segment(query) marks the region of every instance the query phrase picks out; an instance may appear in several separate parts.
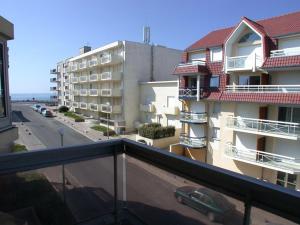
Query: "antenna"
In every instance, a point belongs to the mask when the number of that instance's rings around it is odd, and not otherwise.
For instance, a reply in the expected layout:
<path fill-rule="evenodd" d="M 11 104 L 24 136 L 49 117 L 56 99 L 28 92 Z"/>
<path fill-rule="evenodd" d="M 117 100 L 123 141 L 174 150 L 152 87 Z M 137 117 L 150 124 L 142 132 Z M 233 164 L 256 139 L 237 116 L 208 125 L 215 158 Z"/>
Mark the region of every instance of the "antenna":
<path fill-rule="evenodd" d="M 145 44 L 149 44 L 150 42 L 150 27 L 148 26 L 144 26 L 143 29 L 143 41 Z"/>

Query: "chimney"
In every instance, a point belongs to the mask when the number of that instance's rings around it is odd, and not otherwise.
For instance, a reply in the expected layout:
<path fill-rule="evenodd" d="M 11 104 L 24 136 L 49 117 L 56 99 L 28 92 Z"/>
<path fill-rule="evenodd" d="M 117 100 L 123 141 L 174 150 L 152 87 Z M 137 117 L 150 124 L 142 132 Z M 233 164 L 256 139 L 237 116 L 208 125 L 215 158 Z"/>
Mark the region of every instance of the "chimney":
<path fill-rule="evenodd" d="M 89 46 L 84 46 L 80 48 L 80 54 L 83 54 L 87 52 L 91 51 L 91 47 Z"/>

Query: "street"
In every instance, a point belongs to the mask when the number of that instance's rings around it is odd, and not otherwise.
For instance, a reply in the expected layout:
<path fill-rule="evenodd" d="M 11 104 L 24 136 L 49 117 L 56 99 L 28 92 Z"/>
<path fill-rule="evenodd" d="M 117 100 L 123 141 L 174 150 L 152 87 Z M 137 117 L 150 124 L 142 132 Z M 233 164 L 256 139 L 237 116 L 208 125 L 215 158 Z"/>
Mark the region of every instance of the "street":
<path fill-rule="evenodd" d="M 179 179 L 173 182 L 174 176 L 163 171 L 157 170 L 156 174 L 146 169 L 150 166 L 141 162 L 135 163 L 136 159 L 126 159 L 126 195 L 128 208 L 140 217 L 144 221 L 148 224 L 218 224 L 208 221 L 207 216 L 197 211 L 177 202 L 174 196 L 174 190 L 178 187 L 190 184 Z M 113 209 L 113 160 L 111 156 L 106 158 L 95 159 L 78 163 L 70 164 L 65 166 L 67 181 L 67 191 L 66 195 L 68 204 L 77 221 L 84 221 L 109 212 Z M 46 118 L 31 109 L 29 105 L 21 104 L 13 104 L 13 118 L 15 122 L 22 122 L 28 126 L 36 137 L 48 148 L 60 147 L 60 137 L 58 131 L 59 127 L 64 129 L 64 145 L 66 146 L 93 143 L 91 140 L 52 118 Z M 242 210 L 243 204 L 233 201 L 236 205 L 236 209 L 234 213 L 224 221 L 224 224 L 242 224 Z M 42 170 L 53 184 L 55 180 L 59 183 L 61 167 L 55 167 Z M 264 221 L 264 213 L 258 213 L 256 219 L 262 217 L 257 221 Z M 119 180 L 122 180 L 122 168 L 120 165 L 119 174 Z M 164 179 L 169 176 L 171 179 Z M 123 187 L 120 185 L 121 192 Z M 58 184 L 58 190 L 60 185 Z"/>

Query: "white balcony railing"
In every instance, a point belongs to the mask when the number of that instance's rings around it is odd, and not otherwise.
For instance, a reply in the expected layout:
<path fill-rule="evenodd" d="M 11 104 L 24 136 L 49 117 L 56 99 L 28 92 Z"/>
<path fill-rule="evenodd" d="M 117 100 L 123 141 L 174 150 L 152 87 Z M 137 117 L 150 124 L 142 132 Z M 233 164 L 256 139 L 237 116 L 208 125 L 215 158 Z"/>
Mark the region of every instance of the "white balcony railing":
<path fill-rule="evenodd" d="M 116 97 L 121 96 L 121 92 L 120 89 L 114 88 L 110 89 L 101 89 L 101 96 L 110 97 Z"/>
<path fill-rule="evenodd" d="M 87 89 L 80 89 L 80 95 L 83 96 L 87 96 L 88 92 Z"/>
<path fill-rule="evenodd" d="M 79 90 L 73 90 L 72 92 L 74 96 L 79 96 L 79 92 L 80 94 Z"/>
<path fill-rule="evenodd" d="M 73 102 L 72 104 L 73 108 L 79 108 L 79 103 L 77 102 Z"/>
<path fill-rule="evenodd" d="M 78 67 L 77 64 L 75 64 L 71 66 L 71 70 L 72 72 L 77 71 Z"/>
<path fill-rule="evenodd" d="M 207 121 L 207 114 L 206 112 L 202 113 L 185 112 L 184 111 L 180 113 L 180 120 L 181 122 L 194 123 L 206 123 Z"/>
<path fill-rule="evenodd" d="M 117 54 L 113 54 L 107 53 L 109 54 L 105 54 L 101 56 L 100 61 L 100 62 L 102 65 L 107 64 L 113 64 L 121 62 L 122 57 L 120 57 L 122 56 Z"/>
<path fill-rule="evenodd" d="M 197 96 L 197 88 L 186 88 L 182 89 L 183 88 L 179 89 L 179 98 L 196 98 Z"/>
<path fill-rule="evenodd" d="M 81 76 L 79 78 L 81 83 L 82 82 L 87 82 L 88 81 L 88 77 L 86 76 Z"/>
<path fill-rule="evenodd" d="M 300 85 L 227 85 L 226 87 L 226 91 L 229 92 L 238 92 L 257 93 L 299 93 L 300 91 Z"/>
<path fill-rule="evenodd" d="M 113 109 L 112 105 L 105 104 L 101 104 L 100 107 L 100 111 L 103 112 L 108 113 L 112 113 L 112 107 Z"/>
<path fill-rule="evenodd" d="M 79 63 L 79 69 L 83 69 L 87 68 L 87 62 L 86 61 L 84 62 Z"/>
<path fill-rule="evenodd" d="M 87 109 L 87 103 L 83 102 L 80 102 L 80 108 L 83 109 Z"/>
<path fill-rule="evenodd" d="M 144 112 L 148 112 L 152 113 L 155 112 L 155 108 L 154 104 L 150 103 L 151 104 L 140 104 L 140 111 Z"/>
<path fill-rule="evenodd" d="M 251 133 L 259 134 L 268 136 L 272 136 L 289 139 L 295 140 L 299 139 L 300 135 L 300 124 L 298 123 L 286 122 L 267 120 L 249 118 L 239 117 L 231 117 L 231 116 L 227 118 L 227 122 L 226 126 L 237 131 Z"/>
<path fill-rule="evenodd" d="M 195 148 L 202 148 L 206 146 L 206 137 L 191 137 L 183 133 L 181 135 L 180 133 L 180 138 L 179 140 L 180 144 L 188 147 Z"/>
<path fill-rule="evenodd" d="M 288 48 L 279 50 L 272 50 L 270 56 L 271 57 L 276 57 L 291 56 L 300 55 L 300 47 L 296 47 L 292 48 Z"/>
<path fill-rule="evenodd" d="M 177 67 L 181 67 L 190 66 L 200 65 L 204 66 L 206 65 L 206 61 L 204 60 L 193 60 L 193 61 L 185 63 L 181 63 L 177 65 Z"/>
<path fill-rule="evenodd" d="M 110 63 L 112 58 L 112 55 L 110 54 L 104 54 L 100 59 L 101 64 L 103 64 Z"/>
<path fill-rule="evenodd" d="M 98 111 L 98 104 L 90 103 L 89 105 L 89 109 L 93 111 Z"/>
<path fill-rule="evenodd" d="M 89 89 L 89 96 L 98 96 L 98 89 Z"/>
<path fill-rule="evenodd" d="M 100 79 L 103 81 L 116 80 L 120 80 L 121 78 L 121 73 L 119 72 L 104 72 L 100 74 Z"/>
<path fill-rule="evenodd" d="M 72 77 L 71 79 L 71 83 L 78 83 L 79 81 L 78 77 Z"/>
<path fill-rule="evenodd" d="M 97 65 L 98 65 L 98 60 L 97 59 L 93 59 L 88 62 L 89 67 L 93 67 Z"/>
<path fill-rule="evenodd" d="M 237 160 L 256 165 L 268 168 L 277 170 L 288 173 L 292 173 L 292 174 L 300 172 L 300 158 L 289 157 L 277 154 L 270 153 L 268 152 L 249 149 L 239 149 L 235 146 L 234 146 L 230 143 L 231 144 L 227 144 L 224 152 L 226 156 L 231 158 Z"/>
<path fill-rule="evenodd" d="M 50 87 L 50 91 L 55 91 L 59 89 L 56 87 Z"/>
<path fill-rule="evenodd" d="M 263 62 L 261 57 L 259 55 L 255 54 L 250 54 L 252 55 L 243 56 L 227 57 L 226 60 L 227 60 L 226 65 L 226 71 L 232 71 L 249 70 L 256 71 L 257 68 L 260 68 Z"/>
<path fill-rule="evenodd" d="M 89 77 L 89 81 L 92 82 L 98 81 L 98 74 L 91 74 Z"/>

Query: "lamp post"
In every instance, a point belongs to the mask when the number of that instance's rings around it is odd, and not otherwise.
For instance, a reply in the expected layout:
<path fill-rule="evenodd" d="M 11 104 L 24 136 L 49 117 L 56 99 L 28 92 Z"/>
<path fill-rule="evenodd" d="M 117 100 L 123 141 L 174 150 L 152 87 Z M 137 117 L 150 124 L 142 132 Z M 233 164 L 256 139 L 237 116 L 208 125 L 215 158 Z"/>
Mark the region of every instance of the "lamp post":
<path fill-rule="evenodd" d="M 62 164 L 62 177 L 63 193 L 63 202 L 65 205 L 65 173 L 64 164 Z M 62 127 L 58 129 L 58 133 L 60 134 L 61 147 L 65 146 L 64 145 L 63 139 L 64 135 L 64 127 L 63 129 Z"/>

